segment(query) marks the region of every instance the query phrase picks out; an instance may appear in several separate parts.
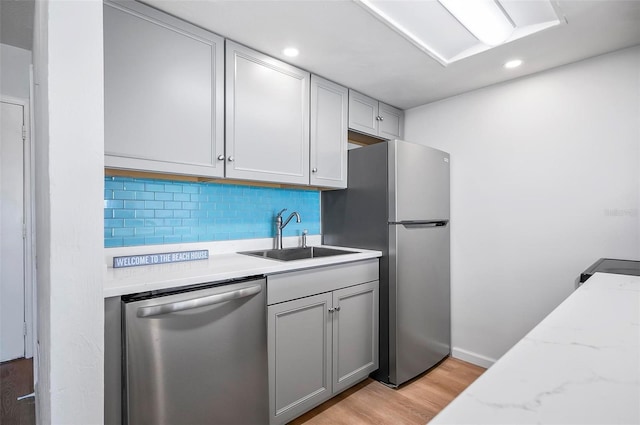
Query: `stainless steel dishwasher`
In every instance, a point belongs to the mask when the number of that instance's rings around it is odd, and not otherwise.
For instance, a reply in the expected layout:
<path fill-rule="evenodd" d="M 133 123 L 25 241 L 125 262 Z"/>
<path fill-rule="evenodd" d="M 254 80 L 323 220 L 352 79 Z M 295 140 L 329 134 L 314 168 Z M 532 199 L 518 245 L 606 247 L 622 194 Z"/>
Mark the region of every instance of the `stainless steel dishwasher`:
<path fill-rule="evenodd" d="M 155 291 L 123 297 L 124 394 L 123 419 L 127 424 L 268 424 L 268 382 L 265 283 L 264 277 L 247 280 L 197 286 L 171 291 Z"/>

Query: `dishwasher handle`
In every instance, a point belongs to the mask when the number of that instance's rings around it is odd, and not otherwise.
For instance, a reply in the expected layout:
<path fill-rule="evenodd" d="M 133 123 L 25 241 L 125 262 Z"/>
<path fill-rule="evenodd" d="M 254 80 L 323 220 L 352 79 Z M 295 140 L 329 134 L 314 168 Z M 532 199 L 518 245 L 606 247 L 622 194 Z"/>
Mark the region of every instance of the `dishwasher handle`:
<path fill-rule="evenodd" d="M 137 309 L 137 317 L 150 317 L 162 315 L 170 313 L 188 310 L 211 305 L 251 296 L 260 293 L 262 289 L 260 284 L 257 284 L 239 289 L 222 293 L 175 302 L 151 306 L 141 307 Z"/>

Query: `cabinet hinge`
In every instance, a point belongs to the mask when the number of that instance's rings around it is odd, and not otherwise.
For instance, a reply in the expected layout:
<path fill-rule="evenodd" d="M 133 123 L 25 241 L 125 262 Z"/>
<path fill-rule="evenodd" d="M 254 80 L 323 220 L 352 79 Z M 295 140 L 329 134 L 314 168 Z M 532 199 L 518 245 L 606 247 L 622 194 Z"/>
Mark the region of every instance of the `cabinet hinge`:
<path fill-rule="evenodd" d="M 22 238 L 25 239 L 26 239 L 26 224 L 23 223 L 22 230 Z"/>
<path fill-rule="evenodd" d="M 22 138 L 24 142 L 26 139 L 27 132 L 26 131 L 26 127 L 24 124 L 22 127 Z"/>
<path fill-rule="evenodd" d="M 27 323 L 25 322 L 23 322 L 23 336 L 26 336 L 27 334 Z"/>

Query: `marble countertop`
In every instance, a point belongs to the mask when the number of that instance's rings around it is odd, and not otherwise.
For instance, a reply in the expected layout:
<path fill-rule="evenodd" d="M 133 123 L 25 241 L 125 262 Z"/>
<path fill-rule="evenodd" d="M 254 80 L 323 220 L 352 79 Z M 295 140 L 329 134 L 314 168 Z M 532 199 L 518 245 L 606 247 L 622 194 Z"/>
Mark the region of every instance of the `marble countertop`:
<path fill-rule="evenodd" d="M 429 424 L 640 424 L 640 277 L 611 274 L 596 273 L 561 304 L 437 416 Z"/>
<path fill-rule="evenodd" d="M 382 255 L 380 251 L 376 251 L 341 247 L 334 247 L 341 249 L 351 251 L 351 254 L 292 261 L 281 261 L 262 258 L 236 253 L 225 253 L 210 255 L 208 260 L 152 265 L 136 267 L 119 268 L 115 269 L 108 266 L 105 272 L 103 291 L 104 298 L 147 291 L 185 286 L 194 284 L 219 281 L 258 275 L 265 275 L 356 261 L 377 258 Z"/>

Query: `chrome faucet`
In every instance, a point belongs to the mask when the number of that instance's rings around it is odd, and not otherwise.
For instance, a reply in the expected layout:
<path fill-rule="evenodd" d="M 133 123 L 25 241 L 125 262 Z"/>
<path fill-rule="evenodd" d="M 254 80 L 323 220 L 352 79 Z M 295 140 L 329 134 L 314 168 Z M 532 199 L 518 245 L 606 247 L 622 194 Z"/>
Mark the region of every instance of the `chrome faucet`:
<path fill-rule="evenodd" d="M 282 231 L 287 225 L 294 216 L 296 217 L 296 222 L 299 223 L 302 221 L 298 212 L 292 212 L 287 219 L 283 222 L 282 217 L 282 213 L 288 209 L 284 208 L 278 213 L 276 217 L 276 249 L 282 249 Z"/>

